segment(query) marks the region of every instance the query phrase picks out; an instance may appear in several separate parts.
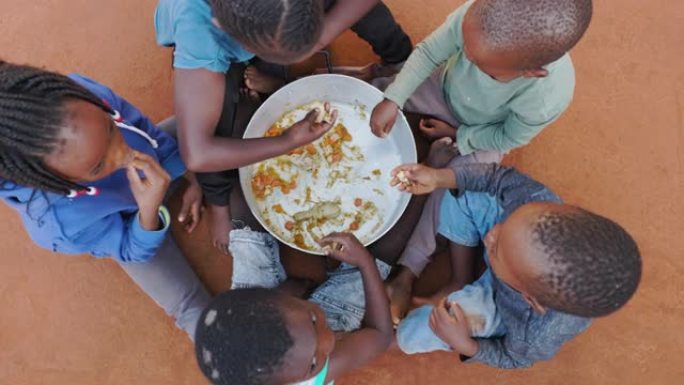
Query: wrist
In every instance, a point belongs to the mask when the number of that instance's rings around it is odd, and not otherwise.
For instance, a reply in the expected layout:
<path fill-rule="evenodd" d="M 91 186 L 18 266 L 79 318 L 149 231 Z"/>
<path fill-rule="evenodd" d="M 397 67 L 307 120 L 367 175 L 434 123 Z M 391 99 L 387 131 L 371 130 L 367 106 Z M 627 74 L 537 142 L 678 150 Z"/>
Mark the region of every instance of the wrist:
<path fill-rule="evenodd" d="M 453 349 L 455 350 L 460 354 L 469 358 L 474 356 L 478 353 L 479 349 L 479 342 L 476 340 L 472 338 L 468 338 L 468 339 L 463 345 L 460 349 Z"/>
<path fill-rule="evenodd" d="M 435 174 L 436 184 L 438 188 L 442 188 L 451 189 L 456 188 L 456 178 L 454 172 L 449 168 L 443 168 L 441 169 L 436 169 Z"/>
<path fill-rule="evenodd" d="M 365 252 L 369 255 L 364 256 L 359 262 L 357 266 L 360 270 L 364 270 L 369 269 L 373 270 L 377 269 L 374 259 L 370 253 Z"/>
<path fill-rule="evenodd" d="M 147 208 L 139 207 L 138 213 L 139 219 L 140 224 L 143 229 L 149 231 L 155 231 L 159 230 L 160 226 L 160 220 L 159 215 L 160 205 L 156 206 Z"/>
<path fill-rule="evenodd" d="M 199 183 L 196 177 L 195 173 L 194 173 L 190 171 L 186 171 L 186 172 L 183 176 L 189 184 L 193 185 L 195 184 L 199 184 Z"/>

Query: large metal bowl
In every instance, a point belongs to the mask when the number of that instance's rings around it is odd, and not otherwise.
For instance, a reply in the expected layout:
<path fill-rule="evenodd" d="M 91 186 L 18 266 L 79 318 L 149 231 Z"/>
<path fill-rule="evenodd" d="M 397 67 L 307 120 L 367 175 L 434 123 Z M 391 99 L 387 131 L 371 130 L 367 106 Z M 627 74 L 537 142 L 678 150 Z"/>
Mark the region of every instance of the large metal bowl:
<path fill-rule="evenodd" d="M 305 77 L 287 85 L 268 98 L 255 113 L 245 131 L 244 138 L 254 138 L 263 137 L 264 133 L 286 112 L 315 101 L 326 101 L 351 108 L 340 108 L 340 116 L 345 119 L 345 124 L 354 137 L 354 143 L 360 146 L 368 163 L 372 163 L 388 176 L 390 170 L 400 164 L 416 162 L 417 155 L 414 139 L 407 121 L 401 112 L 390 134 L 384 139 L 377 138 L 370 132 L 369 121 L 372 108 L 384 98 L 382 92 L 367 83 L 351 77 L 332 74 Z M 383 211 L 383 225 L 378 227 L 374 233 L 360 238 L 365 245 L 371 244 L 389 231 L 398 221 L 409 203 L 410 194 L 400 193 L 386 184 L 389 201 Z M 258 208 L 251 186 L 251 179 L 255 165 L 239 169 L 241 186 L 250 209 L 261 225 L 282 242 L 296 249 L 317 255 L 323 253 L 303 249 L 285 239 L 267 225 Z M 367 113 L 343 115 L 352 108 L 359 110 L 359 106 Z M 359 181 L 359 188 L 362 188 L 363 181 Z M 343 191 L 338 193 L 353 193 Z"/>

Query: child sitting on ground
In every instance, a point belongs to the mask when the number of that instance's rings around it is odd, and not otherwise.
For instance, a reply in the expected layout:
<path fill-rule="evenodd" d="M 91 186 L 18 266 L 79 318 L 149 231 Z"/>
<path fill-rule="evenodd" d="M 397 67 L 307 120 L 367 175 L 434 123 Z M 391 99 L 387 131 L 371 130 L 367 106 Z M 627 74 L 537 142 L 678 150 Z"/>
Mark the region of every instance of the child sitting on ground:
<path fill-rule="evenodd" d="M 385 92 L 385 99 L 374 108 L 371 119 L 371 127 L 374 134 L 383 138 L 392 129 L 399 109 L 434 117 L 421 120 L 420 130 L 430 138 L 451 137 L 455 140 L 461 155 L 466 156 L 481 151 L 494 151 L 502 154 L 528 143 L 545 127 L 558 118 L 571 102 L 575 82 L 573 66 L 568 52 L 580 39 L 589 25 L 592 13 L 592 0 L 569 0 L 549 1 L 527 0 L 470 0 L 448 17 L 447 21 L 417 46 L 396 78 L 380 80 L 375 84 L 382 88 L 391 81 Z"/>
<path fill-rule="evenodd" d="M 487 270 L 474 285 L 490 291 L 481 294 L 485 319 L 491 320 L 479 338 L 472 338 L 464 313 L 458 304 L 458 292 L 440 300 L 435 307 L 420 308 L 412 313 L 400 324 L 397 339 L 400 347 L 410 353 L 444 350 L 455 351 L 466 361 L 480 361 L 492 366 L 504 368 L 529 367 L 536 361 L 552 358 L 563 344 L 587 328 L 591 317 L 605 316 L 622 307 L 636 291 L 641 275 L 641 258 L 636 244 L 629 234 L 613 221 L 579 208 L 561 203 L 560 199 L 543 185 L 512 169 L 493 164 L 473 164 L 455 168 L 434 169 L 421 165 L 403 165 L 394 170 L 395 175 L 402 171 L 401 180 L 394 178 L 392 183 L 413 194 L 426 194 L 437 188 L 452 189 L 442 200 L 437 226 L 439 233 L 464 249 L 477 247 L 481 241 L 484 245 Z M 396 281 L 404 284 L 404 288 L 409 294 L 414 278 L 412 271 L 420 272 L 431 256 L 427 254 L 420 259 L 399 261 L 405 266 Z M 452 265 L 464 265 L 462 258 L 472 258 L 474 253 L 452 253 Z"/>
<path fill-rule="evenodd" d="M 350 0 L 344 1 L 324 0 L 159 0 L 154 19 L 157 44 L 173 48 L 175 103 L 179 144 L 183 158 L 189 169 L 195 172 L 202 187 L 207 205 L 211 238 L 215 247 L 227 254 L 232 218 L 229 204 L 233 187 L 237 187 L 237 168 L 285 153 L 303 144 L 278 138 L 242 139 L 245 128 L 264 96 L 273 92 L 286 82 L 286 68 L 271 63 L 288 64 L 303 60 L 351 26 L 362 37 L 369 41 L 389 69 L 406 60 L 412 49 L 411 41 L 395 21 L 387 7 L 375 0 Z M 304 141 L 313 141 L 316 136 L 310 136 Z"/>
<path fill-rule="evenodd" d="M 307 288 L 287 279 L 279 259 L 278 244 L 271 235 L 247 230 L 232 230 L 230 241 L 230 251 L 234 258 L 232 290 L 217 296 L 205 310 L 198 325 L 196 337 L 196 353 L 201 370 L 215 385 L 305 384 L 318 385 L 331 383 L 335 378 L 370 361 L 386 350 L 392 339 L 393 333 L 388 302 L 382 281 L 389 271 L 389 266 L 380 261 L 376 261 L 352 234 L 335 233 L 323 238 L 321 243 L 329 246 L 328 255 L 344 263 L 306 300 L 300 299 L 306 296 Z M 347 332 L 338 335 L 334 332 Z"/>
<path fill-rule="evenodd" d="M 592 0 L 562 0 L 553 2 L 532 0 L 477 0 L 467 2 L 456 10 L 439 29 L 418 45 L 402 70 L 385 91 L 385 100 L 375 107 L 371 119 L 372 131 L 379 136 L 387 135 L 393 126 L 399 107 L 405 105 L 405 110 L 434 116 L 421 121 L 420 129 L 427 136 L 440 139 L 434 142 L 430 153 L 440 152 L 441 156 L 430 156 L 427 164 L 433 167 L 456 166 L 472 163 L 500 162 L 505 152 L 526 144 L 565 110 L 571 101 L 574 88 L 574 70 L 567 52 L 579 41 L 589 25 L 592 14 Z M 433 225 L 444 192 L 440 188 L 428 197 L 421 216 L 399 260 L 421 259 L 426 251 L 422 240 L 435 236 Z M 406 294 L 391 281 L 388 287 L 396 322 L 406 307 Z M 377 85 L 382 87 L 388 80 L 379 79 Z"/>

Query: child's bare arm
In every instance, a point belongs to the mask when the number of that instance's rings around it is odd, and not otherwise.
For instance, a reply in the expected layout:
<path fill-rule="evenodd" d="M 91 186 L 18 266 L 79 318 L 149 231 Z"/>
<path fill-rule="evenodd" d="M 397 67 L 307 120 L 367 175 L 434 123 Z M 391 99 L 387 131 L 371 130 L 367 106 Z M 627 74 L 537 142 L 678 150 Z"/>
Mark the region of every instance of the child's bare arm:
<path fill-rule="evenodd" d="M 361 272 L 363 281 L 366 304 L 366 309 L 363 327 L 357 331 L 347 334 L 337 344 L 330 358 L 330 366 L 326 382 L 367 363 L 387 349 L 393 337 L 393 329 L 389 307 L 389 303 L 384 286 L 373 257 L 353 235 L 337 233 L 324 238 L 323 242 L 330 244 L 334 242 L 341 245 L 341 249 L 331 250 L 330 255 L 335 258 L 357 266 Z"/>
<path fill-rule="evenodd" d="M 345 1 L 337 1 L 333 7 L 326 13 L 322 33 L 318 43 L 315 48 L 315 51 L 321 50 L 328 45 L 342 33 L 353 25 L 369 12 L 380 0 L 347 0 Z"/>
<path fill-rule="evenodd" d="M 175 69 L 175 103 L 179 129 L 178 136 L 181 153 L 188 169 L 199 172 L 213 172 L 239 168 L 269 158 L 280 155 L 318 138 L 331 128 L 334 122 L 319 124 L 312 123 L 317 114 L 312 112 L 303 120 L 295 124 L 283 135 L 275 137 L 250 139 L 223 138 L 214 136 L 215 129 L 221 115 L 225 88 L 225 75 L 202 69 Z"/>

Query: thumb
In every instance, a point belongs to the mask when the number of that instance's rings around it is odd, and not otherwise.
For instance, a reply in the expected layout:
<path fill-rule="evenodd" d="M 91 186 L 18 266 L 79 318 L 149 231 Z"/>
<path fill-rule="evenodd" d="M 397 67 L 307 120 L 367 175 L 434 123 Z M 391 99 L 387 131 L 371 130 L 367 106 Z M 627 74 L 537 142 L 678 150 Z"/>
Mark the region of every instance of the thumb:
<path fill-rule="evenodd" d="M 322 112 L 320 108 L 314 108 L 307 113 L 303 120 L 306 121 L 311 124 L 315 123 L 315 121 L 318 115 Z"/>

